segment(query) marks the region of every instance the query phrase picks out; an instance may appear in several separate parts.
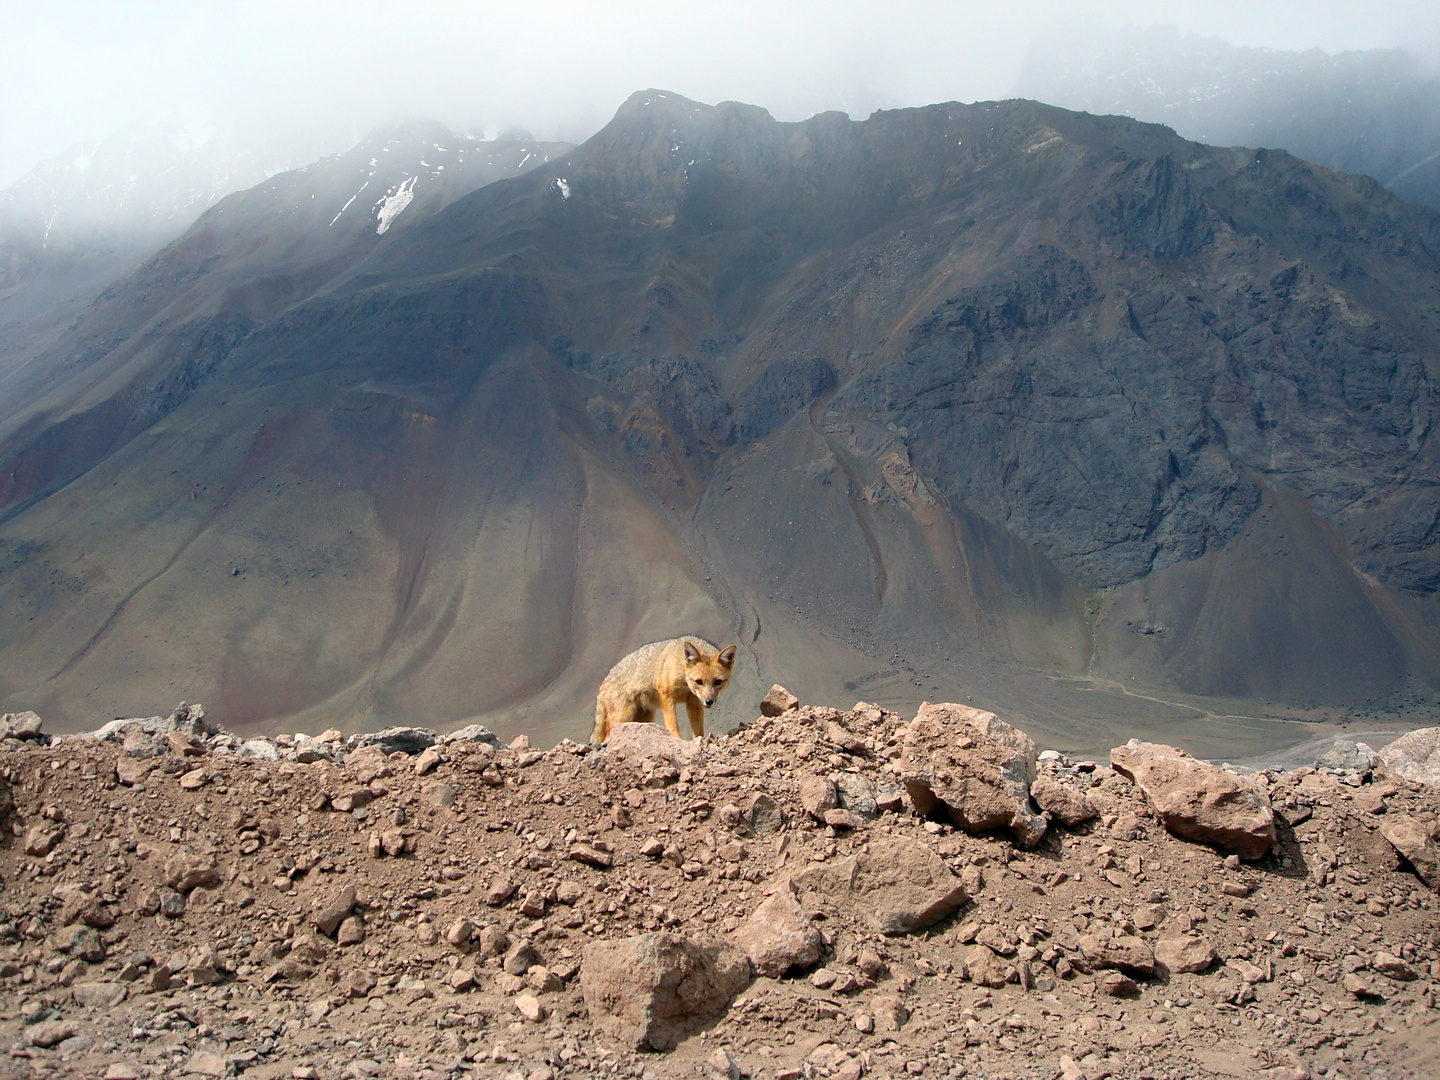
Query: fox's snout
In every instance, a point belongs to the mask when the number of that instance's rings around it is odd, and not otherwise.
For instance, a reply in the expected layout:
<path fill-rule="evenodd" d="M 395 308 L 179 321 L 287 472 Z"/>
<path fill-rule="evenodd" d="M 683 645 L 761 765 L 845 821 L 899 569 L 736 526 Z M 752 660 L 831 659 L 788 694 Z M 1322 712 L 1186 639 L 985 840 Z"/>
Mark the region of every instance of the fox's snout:
<path fill-rule="evenodd" d="M 707 698 L 701 698 L 703 705 L 707 708 L 712 707 L 716 699 L 715 697 L 711 697 Z"/>

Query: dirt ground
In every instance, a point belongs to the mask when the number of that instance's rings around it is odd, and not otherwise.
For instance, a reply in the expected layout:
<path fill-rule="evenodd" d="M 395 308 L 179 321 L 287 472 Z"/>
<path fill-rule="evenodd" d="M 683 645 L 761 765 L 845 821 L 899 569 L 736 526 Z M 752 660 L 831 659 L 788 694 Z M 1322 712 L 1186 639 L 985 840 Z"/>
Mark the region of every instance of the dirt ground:
<path fill-rule="evenodd" d="M 807 707 L 644 758 L 579 745 L 494 747 L 480 731 L 422 748 L 427 736 L 239 742 L 186 713 L 45 745 L 45 737 L 0 742 L 0 764 L 13 802 L 0 870 L 0 1076 L 342 1078 L 554 1077 L 953 1078 L 1419 1078 L 1440 1076 L 1440 899 L 1378 832 L 1388 815 L 1408 815 L 1435 830 L 1438 789 L 1373 775 L 1309 769 L 1255 774 L 1278 813 L 1280 844 L 1260 861 L 1243 863 L 1167 832 L 1138 788 L 1106 765 L 1043 755 L 1039 772 L 1084 791 L 1099 816 L 1072 829 L 1053 824 L 1037 847 L 1023 851 L 1006 834 L 972 835 L 916 813 L 895 778 L 905 717 L 862 704 L 849 711 Z M 885 935 L 866 920 L 865 898 L 799 895 L 825 943 L 817 963 L 750 984 L 669 1053 L 643 1052 L 599 1034 L 582 991 L 585 944 L 663 930 L 697 939 L 732 935 L 779 882 L 904 839 L 940 856 L 971 896 L 958 910 L 922 931 Z M 1217 958 L 1200 972 L 1124 973 L 1099 965 L 1081 942 L 1204 939 Z M 828 826 L 801 805 L 802 782 L 831 777 L 852 812 Z"/>

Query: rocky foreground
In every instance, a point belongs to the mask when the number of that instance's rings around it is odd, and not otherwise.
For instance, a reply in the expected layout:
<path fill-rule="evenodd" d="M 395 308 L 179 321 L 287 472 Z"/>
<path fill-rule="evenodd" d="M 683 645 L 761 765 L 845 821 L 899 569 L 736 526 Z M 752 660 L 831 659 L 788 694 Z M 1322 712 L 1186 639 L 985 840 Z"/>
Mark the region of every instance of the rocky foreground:
<path fill-rule="evenodd" d="M 1379 753 L 1341 743 L 1315 768 L 1241 775 L 1149 743 L 1116 748 L 1109 764 L 1067 761 L 991 715 L 958 705 L 924 706 L 912 721 L 865 703 L 847 711 L 801 706 L 777 687 L 760 718 L 731 736 L 681 743 L 653 725 L 626 725 L 604 750 L 567 742 L 544 752 L 473 728 L 441 738 L 421 729 L 245 741 L 208 727 L 198 706 L 50 741 L 29 713 L 0 718 L 6 838 L 0 857 L 0 1076 L 280 1078 L 649 1076 L 958 1078 L 1425 1077 L 1440 1074 L 1440 871 L 1437 731 L 1415 733 Z"/>

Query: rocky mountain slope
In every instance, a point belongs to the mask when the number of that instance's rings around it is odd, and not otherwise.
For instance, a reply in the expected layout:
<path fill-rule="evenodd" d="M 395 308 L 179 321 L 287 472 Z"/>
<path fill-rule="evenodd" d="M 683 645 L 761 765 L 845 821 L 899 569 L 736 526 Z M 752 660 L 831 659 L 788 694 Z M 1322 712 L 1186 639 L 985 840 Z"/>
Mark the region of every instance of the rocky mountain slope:
<path fill-rule="evenodd" d="M 321 238 L 352 189 L 312 198 L 301 173 L 228 200 L 122 285 L 54 350 L 45 388 L 13 413 L 0 454 L 0 700 L 78 726 L 139 710 L 160 692 L 207 699 L 227 725 L 353 726 L 417 716 L 440 728 L 479 719 L 508 736 L 583 736 L 599 678 L 630 647 L 683 631 L 743 645 L 735 696 L 753 699 L 778 676 L 808 695 L 863 693 L 891 706 L 969 694 L 1068 747 L 1104 749 L 1121 729 L 1254 744 L 1277 738 L 1266 723 L 1194 724 L 1216 715 L 1423 713 L 1440 685 L 1436 452 L 1432 411 L 1440 288 L 1440 220 L 1360 178 L 1338 176 L 1282 153 L 1202 147 L 1161 128 L 1013 100 L 781 123 L 750 105 L 708 106 L 655 90 L 633 96 L 604 130 L 575 151 L 378 234 L 375 208 L 336 223 L 356 234 L 332 259 Z"/>
<path fill-rule="evenodd" d="M 273 139 L 268 146 L 216 132 L 201 137 L 173 124 L 152 122 L 130 125 L 97 142 L 78 146 L 41 164 L 0 194 L 0 372 L 8 374 L 80 317 L 99 294 L 182 233 L 200 213 L 226 195 L 250 187 L 308 157 Z"/>
<path fill-rule="evenodd" d="M 1440 113 L 1436 93 L 1440 80 L 1430 65 L 1404 50 L 1349 51 L 1331 55 L 1314 48 L 1303 53 L 1261 48 L 1246 48 L 1164 26 L 1115 32 L 1097 28 L 1040 38 L 1030 51 L 1016 86 L 1017 94 L 1070 108 L 1167 124 L 1186 137 L 1211 144 L 1274 147 L 1340 171 L 1367 174 L 1407 200 L 1440 210 Z"/>
<path fill-rule="evenodd" d="M 1440 984 L 1439 730 L 1379 752 L 1338 742 L 1314 768 L 1241 774 L 1134 741 L 1097 763 L 1046 752 L 996 716 L 958 705 L 923 706 L 913 721 L 864 702 L 847 711 L 803 705 L 777 689 L 760 717 L 731 736 L 681 743 L 654 725 L 625 725 L 604 749 L 566 742 L 544 752 L 474 727 L 440 739 L 423 729 L 249 740 L 213 729 L 195 706 L 48 743 L 33 715 L 0 719 L 6 842 L 0 846 L 0 1072 L 6 1075 L 253 1078 L 488 1077 L 938 1078 L 1409 1080 L 1436 1075 Z"/>
<path fill-rule="evenodd" d="M 56 337 L 82 320 L 100 295 L 182 234 L 201 214 L 235 192 L 243 192 L 222 211 L 235 223 L 228 242 L 208 252 L 211 264 L 224 263 L 226 289 L 268 283 L 271 301 L 282 298 L 284 276 L 326 265 L 330 271 L 366 249 L 365 234 L 385 230 L 414 202 L 407 224 L 486 183 L 540 163 L 568 145 L 486 141 L 456 135 L 439 125 L 411 125 L 378 130 L 349 150 L 298 169 L 285 163 L 286 146 L 263 148 L 235 138 L 217 137 L 197 143 L 173 128 L 153 124 L 119 132 L 95 147 L 82 148 L 42 165 L 0 195 L 0 320 L 4 342 L 0 356 L 0 409 L 9 429 L 34 411 L 74 340 L 56 349 Z M 130 310 L 118 329 L 101 314 L 91 317 L 90 332 L 109 333 L 98 347 L 107 350 L 142 323 L 144 316 Z M 235 242 L 242 231 L 253 231 L 243 246 Z"/>

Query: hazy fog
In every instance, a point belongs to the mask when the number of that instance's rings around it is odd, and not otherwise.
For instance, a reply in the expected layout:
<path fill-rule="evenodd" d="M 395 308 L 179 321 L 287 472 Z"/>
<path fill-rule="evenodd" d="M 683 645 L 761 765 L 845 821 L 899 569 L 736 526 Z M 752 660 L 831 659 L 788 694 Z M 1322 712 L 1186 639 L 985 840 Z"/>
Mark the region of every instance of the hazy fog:
<path fill-rule="evenodd" d="M 1110 26 L 1153 23 L 1160 8 L 1136 1 L 931 2 L 927 0 L 699 3 L 598 0 L 529 4 L 418 0 L 394 2 L 65 2 L 37 4 L 0 0 L 6 31 L 5 63 L 0 66 L 0 188 L 10 185 L 39 161 L 138 120 L 179 121 L 200 136 L 234 126 L 298 137 L 318 153 L 340 148 L 377 123 L 424 116 L 470 132 L 524 126 L 538 136 L 580 140 L 596 130 L 632 90 L 659 85 L 705 101 L 739 99 L 763 105 L 784 120 L 836 108 L 862 117 L 876 108 L 1008 96 L 1033 36 L 1085 17 Z M 1426 54 L 1440 45 L 1440 7 L 1429 0 L 1265 2 L 1175 2 L 1163 8 L 1165 22 L 1240 44 L 1331 51 L 1401 45 Z"/>

